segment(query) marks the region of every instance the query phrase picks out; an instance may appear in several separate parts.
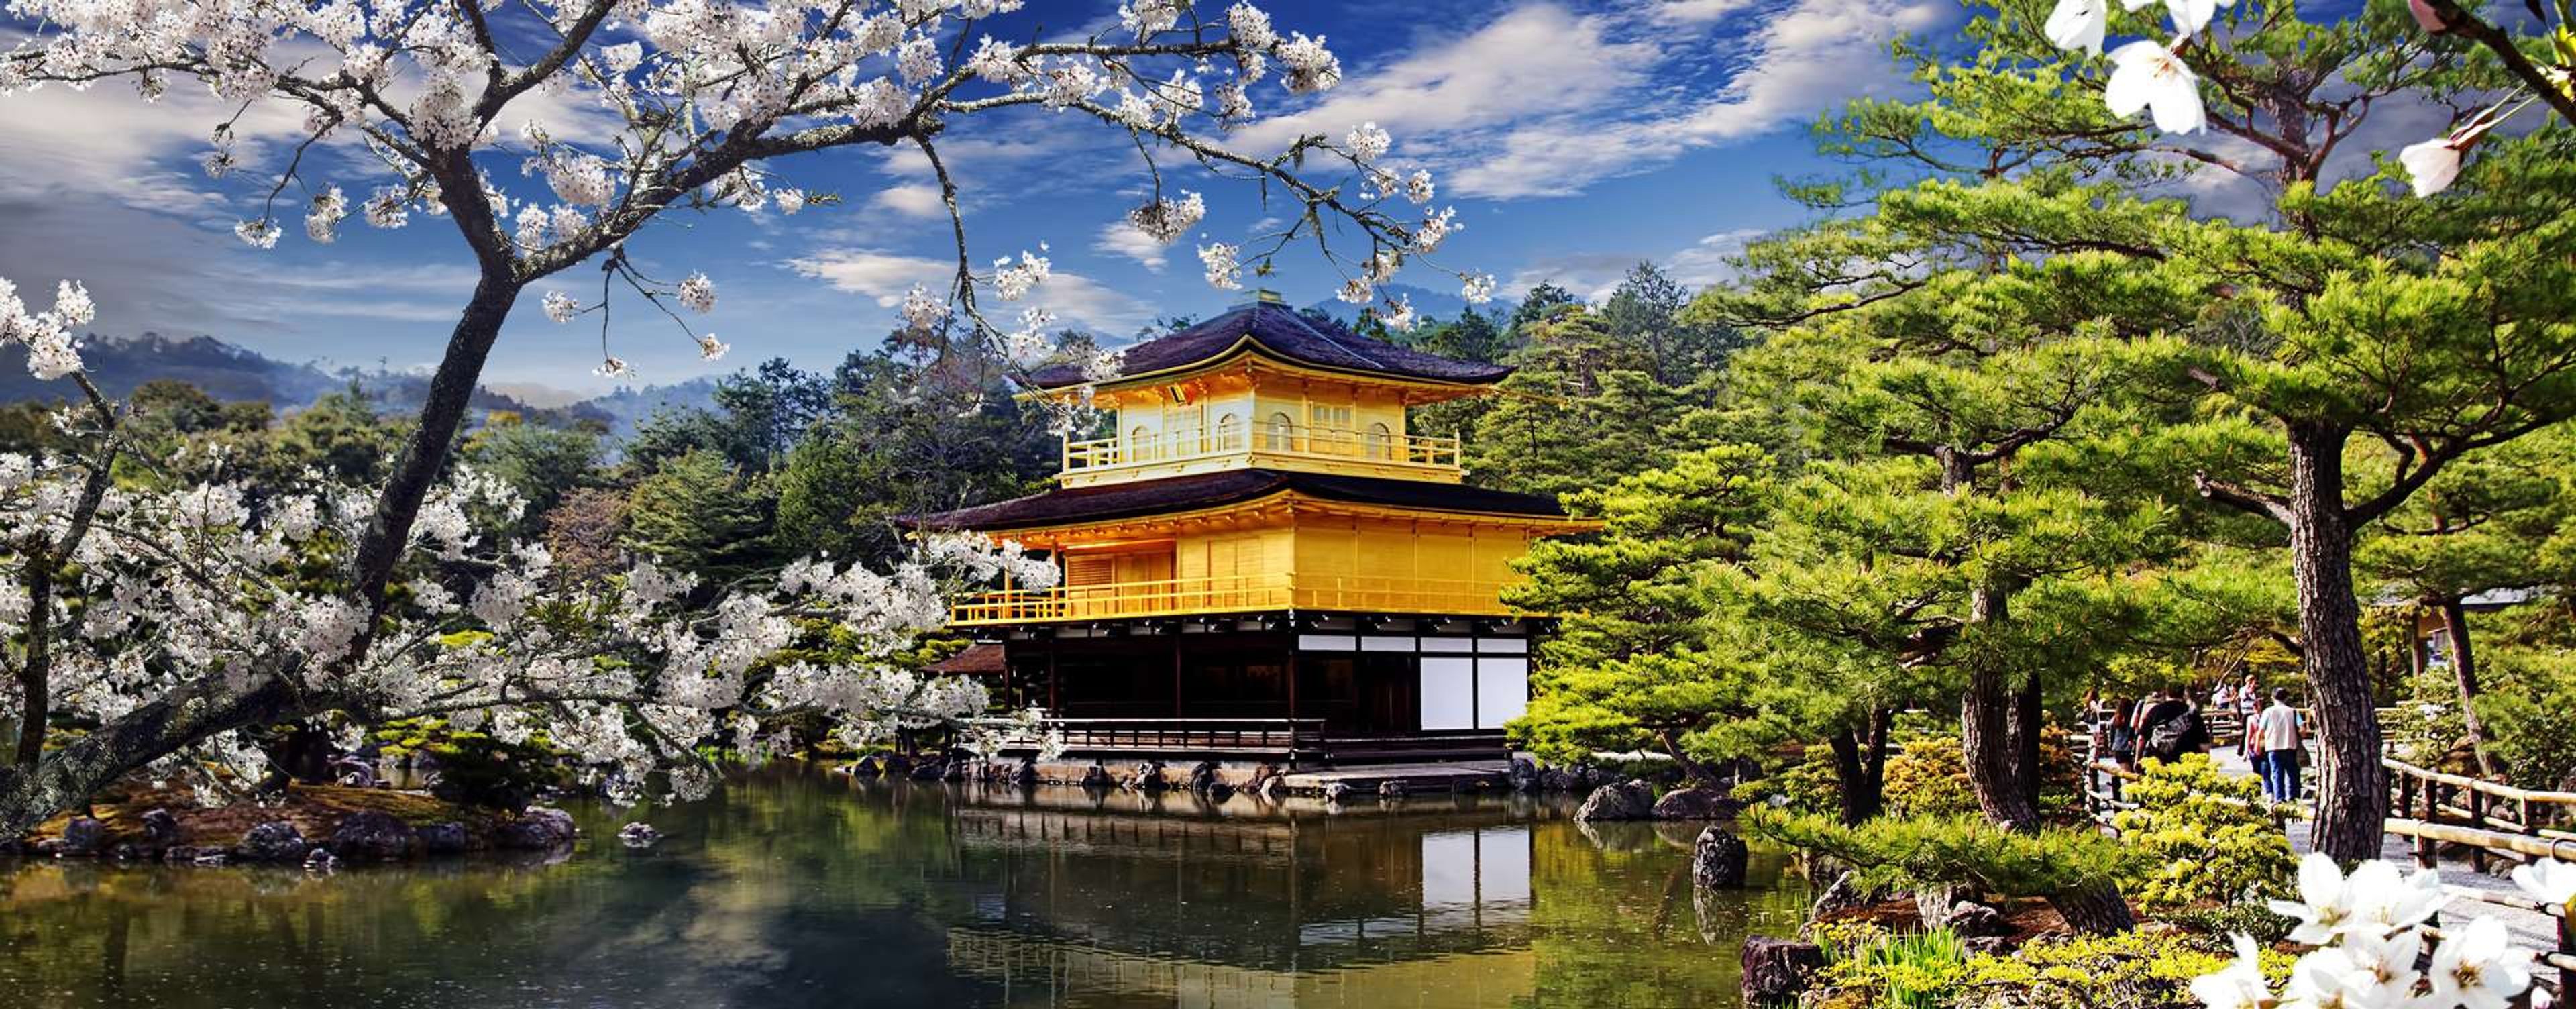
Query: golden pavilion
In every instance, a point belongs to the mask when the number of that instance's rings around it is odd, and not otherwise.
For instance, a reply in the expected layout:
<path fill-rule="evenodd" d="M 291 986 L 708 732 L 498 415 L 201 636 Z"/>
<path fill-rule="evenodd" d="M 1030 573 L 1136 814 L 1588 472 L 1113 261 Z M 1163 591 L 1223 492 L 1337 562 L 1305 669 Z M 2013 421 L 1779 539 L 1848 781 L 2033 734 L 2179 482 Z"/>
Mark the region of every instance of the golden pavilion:
<path fill-rule="evenodd" d="M 1458 438 L 1409 431 L 1408 407 L 1488 393 L 1511 369 L 1439 357 L 1360 336 L 1332 321 L 1307 318 L 1265 291 L 1249 304 L 1126 351 L 1115 377 L 1095 384 L 1064 366 L 1032 375 L 1039 396 L 1090 395 L 1113 423 L 1106 436 L 1066 440 L 1057 486 L 1036 495 L 917 518 L 920 527 L 979 531 L 1052 556 L 1062 570 L 1059 585 L 1042 590 L 1005 589 L 961 601 L 952 620 L 984 640 L 950 668 L 998 674 L 1013 701 L 1037 705 L 1062 719 L 1075 752 L 1333 762 L 1502 754 L 1504 724 L 1526 709 L 1531 640 L 1547 623 L 1504 604 L 1501 593 L 1534 538 L 1593 527 L 1568 515 L 1553 498 L 1466 486 Z"/>

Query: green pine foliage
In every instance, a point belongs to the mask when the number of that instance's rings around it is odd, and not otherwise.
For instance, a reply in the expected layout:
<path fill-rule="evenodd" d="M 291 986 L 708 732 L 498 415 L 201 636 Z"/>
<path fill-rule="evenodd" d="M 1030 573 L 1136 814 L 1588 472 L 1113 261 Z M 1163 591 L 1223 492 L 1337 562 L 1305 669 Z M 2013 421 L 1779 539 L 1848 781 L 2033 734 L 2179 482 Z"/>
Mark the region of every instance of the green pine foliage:
<path fill-rule="evenodd" d="M 1838 860 L 1853 867 L 1863 885 L 1908 890 L 1930 885 L 1963 884 L 1993 895 L 2044 897 L 2112 885 L 2133 872 L 2140 855 L 2120 842 L 2090 830 L 2052 827 L 2028 832 L 2008 831 L 1973 816 L 1907 819 L 1881 818 L 1853 826 L 1820 816 L 1758 808 L 1748 809 L 1740 821 L 1750 835 Z"/>

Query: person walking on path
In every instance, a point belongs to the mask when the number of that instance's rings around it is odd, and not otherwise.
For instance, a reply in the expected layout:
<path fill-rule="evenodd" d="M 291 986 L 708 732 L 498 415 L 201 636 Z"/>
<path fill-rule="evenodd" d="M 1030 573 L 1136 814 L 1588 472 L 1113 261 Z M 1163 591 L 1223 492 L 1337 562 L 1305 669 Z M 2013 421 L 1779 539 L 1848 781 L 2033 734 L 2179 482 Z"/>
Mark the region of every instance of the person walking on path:
<path fill-rule="evenodd" d="M 2264 755 L 2259 768 L 2267 798 L 2275 802 L 2297 802 L 2301 796 L 2300 766 L 2302 733 L 2298 713 L 2291 705 L 2291 692 L 2284 686 L 2273 691 L 2272 704 L 2260 713 L 2250 737 Z"/>
<path fill-rule="evenodd" d="M 2240 750 L 2251 763 L 2257 763 L 2258 750 L 2253 741 L 2254 725 L 2264 705 L 2258 679 L 2248 672 L 2239 688 L 2237 696 L 2237 712 L 2239 716 L 2240 736 Z"/>

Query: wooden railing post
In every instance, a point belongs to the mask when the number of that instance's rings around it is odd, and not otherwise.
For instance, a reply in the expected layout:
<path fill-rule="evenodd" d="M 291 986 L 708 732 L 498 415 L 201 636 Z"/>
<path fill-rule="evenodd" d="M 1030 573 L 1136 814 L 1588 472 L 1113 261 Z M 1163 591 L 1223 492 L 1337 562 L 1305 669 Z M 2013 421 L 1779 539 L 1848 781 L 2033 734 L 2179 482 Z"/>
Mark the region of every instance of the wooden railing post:
<path fill-rule="evenodd" d="M 2439 824 L 2441 784 L 2437 781 L 2427 778 L 2422 783 L 2422 818 L 2427 825 Z M 2438 842 L 2428 837 L 2418 837 L 2416 844 L 2416 857 L 2420 868 L 2438 868 Z"/>
<path fill-rule="evenodd" d="M 2488 809 L 2487 794 L 2481 789 L 2468 789 L 2468 803 L 2470 826 L 2479 829 L 2489 829 L 2486 813 Z M 2488 861 L 2488 850 L 2483 846 L 2472 846 L 2470 857 L 2473 870 L 2482 874 L 2486 872 Z"/>
<path fill-rule="evenodd" d="M 2561 1001 L 2576 995 L 2576 909 L 2571 909 L 2567 904 L 2559 907 L 2558 930 L 2558 952 L 2561 956 L 2559 974 L 2559 987 L 2558 994 Z"/>

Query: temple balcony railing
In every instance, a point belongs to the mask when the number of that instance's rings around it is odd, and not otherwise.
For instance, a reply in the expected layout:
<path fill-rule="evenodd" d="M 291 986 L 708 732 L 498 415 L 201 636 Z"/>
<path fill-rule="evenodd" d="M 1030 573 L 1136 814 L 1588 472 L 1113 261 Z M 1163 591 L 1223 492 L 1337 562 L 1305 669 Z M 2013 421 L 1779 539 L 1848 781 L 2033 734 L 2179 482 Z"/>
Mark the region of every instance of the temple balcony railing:
<path fill-rule="evenodd" d="M 1060 479 L 1069 486 L 1130 477 L 1175 475 L 1238 468 L 1319 469 L 1326 471 L 1456 481 L 1464 477 L 1459 438 L 1398 433 L 1381 429 L 1365 431 L 1297 424 L 1178 429 L 1064 442 L 1062 449 Z"/>
<path fill-rule="evenodd" d="M 1300 610 L 1500 616 L 1520 615 L 1501 601 L 1501 593 L 1511 582 L 1388 576 L 1270 573 L 1063 586 L 1042 590 L 1005 590 L 968 596 L 951 606 L 951 624 L 971 626 Z"/>

